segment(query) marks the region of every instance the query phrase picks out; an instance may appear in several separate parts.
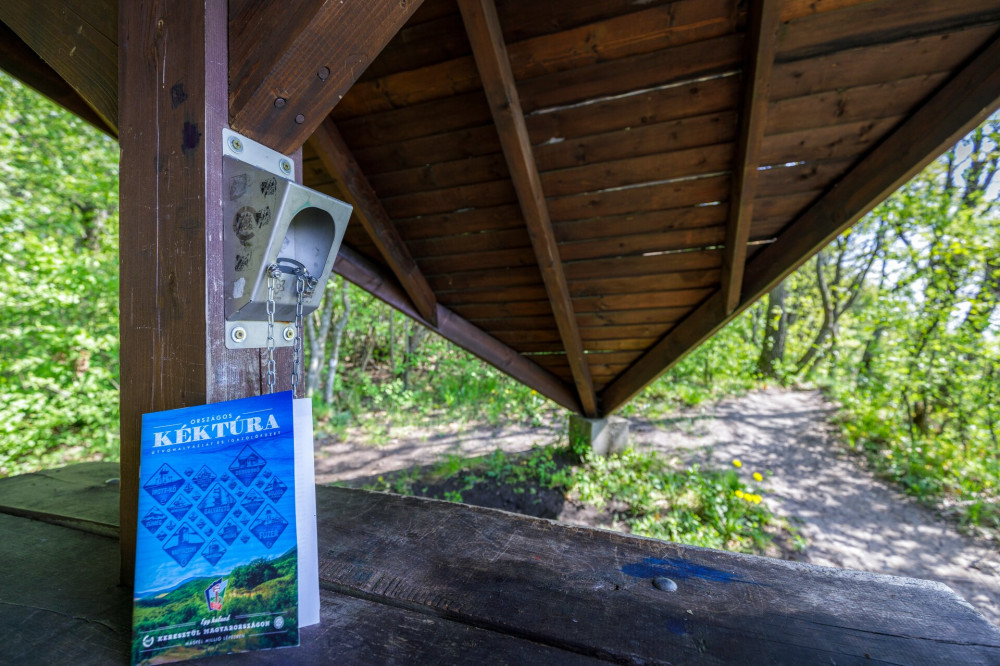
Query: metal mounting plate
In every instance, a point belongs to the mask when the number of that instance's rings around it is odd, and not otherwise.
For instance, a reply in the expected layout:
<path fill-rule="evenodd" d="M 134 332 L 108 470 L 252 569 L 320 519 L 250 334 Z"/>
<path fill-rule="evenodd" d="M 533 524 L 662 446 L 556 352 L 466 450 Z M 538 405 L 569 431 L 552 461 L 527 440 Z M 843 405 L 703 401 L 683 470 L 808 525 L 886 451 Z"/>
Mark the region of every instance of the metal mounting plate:
<path fill-rule="evenodd" d="M 294 161 L 280 153 L 227 128 L 223 128 L 223 155 L 237 158 L 244 162 L 289 180 L 295 181 L 295 170 Z"/>
<path fill-rule="evenodd" d="M 267 348 L 267 323 L 255 321 L 225 321 L 226 331 L 225 343 L 227 349 Z M 274 348 L 293 346 L 294 336 L 289 339 L 285 339 L 285 330 L 290 328 L 294 334 L 294 325 L 290 322 L 276 322 L 274 326 Z M 238 328 L 243 330 L 243 335 L 234 334 Z"/>

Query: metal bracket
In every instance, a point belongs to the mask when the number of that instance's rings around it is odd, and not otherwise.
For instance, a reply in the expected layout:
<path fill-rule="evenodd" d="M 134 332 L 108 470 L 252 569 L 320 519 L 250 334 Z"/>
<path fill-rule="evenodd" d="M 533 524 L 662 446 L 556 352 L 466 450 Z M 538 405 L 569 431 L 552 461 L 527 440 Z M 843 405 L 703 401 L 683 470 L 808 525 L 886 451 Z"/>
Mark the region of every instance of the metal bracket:
<path fill-rule="evenodd" d="M 223 128 L 223 202 L 225 223 L 223 236 L 225 272 L 226 347 L 230 349 L 262 348 L 267 346 L 266 286 L 265 267 L 281 261 L 298 266 L 317 282 L 303 294 L 302 311 L 306 315 L 318 308 L 353 208 L 347 204 L 294 182 L 295 167 L 290 158 L 230 130 Z M 294 346 L 295 338 L 294 320 L 297 301 L 294 276 L 282 273 L 275 287 L 274 347 Z"/>
<path fill-rule="evenodd" d="M 255 141 L 224 127 L 223 132 L 223 155 L 236 158 L 245 163 L 294 182 L 295 178 L 295 172 L 294 161 L 286 156 Z"/>

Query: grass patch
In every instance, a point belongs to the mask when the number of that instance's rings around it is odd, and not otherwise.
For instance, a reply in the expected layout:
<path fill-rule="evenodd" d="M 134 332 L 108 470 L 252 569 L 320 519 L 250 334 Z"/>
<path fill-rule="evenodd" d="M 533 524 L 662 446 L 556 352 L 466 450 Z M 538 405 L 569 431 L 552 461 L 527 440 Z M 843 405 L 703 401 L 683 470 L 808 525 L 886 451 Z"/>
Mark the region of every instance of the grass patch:
<path fill-rule="evenodd" d="M 750 553 L 762 553 L 769 547 L 775 532 L 791 531 L 772 514 L 764 500 L 763 475 L 760 482 L 746 484 L 734 470 L 704 470 L 696 466 L 682 468 L 655 452 L 631 449 L 606 457 L 585 453 L 581 458 L 567 448 L 550 445 L 536 448 L 524 455 L 509 455 L 500 450 L 481 458 L 446 457 L 430 471 L 410 470 L 384 477 L 365 487 L 370 490 L 430 496 L 451 501 L 464 501 L 472 490 L 486 486 L 509 489 L 508 493 L 533 495 L 548 490 L 558 491 L 569 501 L 588 505 L 600 510 L 612 508 L 618 527 L 633 534 L 693 545 Z M 436 494 L 427 492 L 429 488 L 448 489 Z"/>

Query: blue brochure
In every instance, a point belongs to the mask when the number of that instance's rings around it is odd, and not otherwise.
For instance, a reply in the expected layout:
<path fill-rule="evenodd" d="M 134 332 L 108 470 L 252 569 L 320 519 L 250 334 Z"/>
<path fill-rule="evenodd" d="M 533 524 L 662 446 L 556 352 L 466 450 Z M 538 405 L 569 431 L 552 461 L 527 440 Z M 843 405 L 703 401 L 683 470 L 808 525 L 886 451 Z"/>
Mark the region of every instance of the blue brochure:
<path fill-rule="evenodd" d="M 142 415 L 139 512 L 134 595 L 132 664 L 162 663 L 218 654 L 298 645 L 297 550 L 293 444 L 293 401 L 291 391 L 213 404 Z"/>

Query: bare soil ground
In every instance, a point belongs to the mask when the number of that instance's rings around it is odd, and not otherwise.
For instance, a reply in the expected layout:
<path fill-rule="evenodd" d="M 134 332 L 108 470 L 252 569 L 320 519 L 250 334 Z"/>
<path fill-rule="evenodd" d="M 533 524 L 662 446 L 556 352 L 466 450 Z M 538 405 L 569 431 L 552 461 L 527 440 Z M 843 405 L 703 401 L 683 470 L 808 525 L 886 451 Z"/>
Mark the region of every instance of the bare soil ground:
<path fill-rule="evenodd" d="M 994 623 L 1000 625 L 1000 549 L 996 542 L 961 534 L 953 525 L 872 475 L 859 457 L 849 454 L 838 441 L 829 420 L 835 410 L 819 392 L 769 389 L 655 420 L 632 419 L 632 441 L 638 447 L 649 447 L 705 467 L 731 468 L 734 458 L 743 462 L 740 471 L 749 481 L 753 472 L 767 473 L 765 501 L 774 512 L 798 527 L 807 544 L 804 550 L 789 555 L 811 563 L 940 581 L 952 587 Z M 561 423 L 552 422 L 544 426 L 474 427 L 451 425 L 431 432 L 416 428 L 394 433 L 383 446 L 372 446 L 361 432 L 351 432 L 343 442 L 317 441 L 317 482 L 341 481 L 355 486 L 402 469 L 431 466 L 447 455 L 485 456 L 498 447 L 510 453 L 528 450 L 531 446 L 561 441 L 565 427 Z M 612 515 L 572 504 L 547 501 L 541 513 L 517 505 L 518 497 L 505 497 L 501 491 L 495 501 L 464 495 L 465 500 L 582 524 L 609 527 Z"/>

